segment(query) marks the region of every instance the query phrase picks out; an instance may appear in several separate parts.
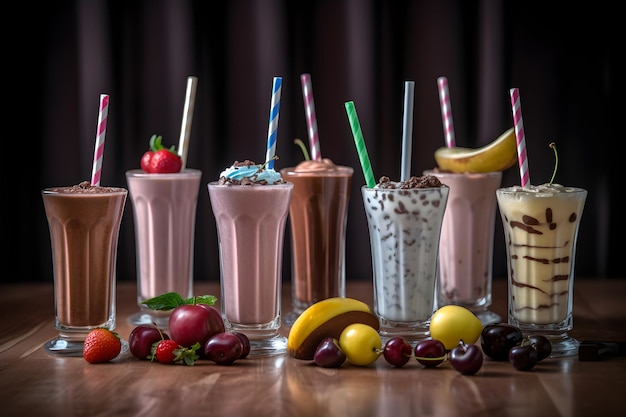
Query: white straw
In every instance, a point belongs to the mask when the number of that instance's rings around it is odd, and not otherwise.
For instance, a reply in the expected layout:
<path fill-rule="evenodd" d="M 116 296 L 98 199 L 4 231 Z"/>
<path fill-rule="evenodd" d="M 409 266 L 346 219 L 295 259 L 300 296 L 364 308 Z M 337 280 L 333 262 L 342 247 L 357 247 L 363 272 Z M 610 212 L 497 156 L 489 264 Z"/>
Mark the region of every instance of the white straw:
<path fill-rule="evenodd" d="M 192 124 L 193 114 L 195 103 L 195 99 L 198 79 L 194 76 L 189 76 L 187 80 L 187 85 L 185 102 L 181 127 L 178 152 L 181 158 L 182 162 L 181 170 L 185 169 L 188 155 L 188 148 Z"/>
<path fill-rule="evenodd" d="M 413 121 L 414 95 L 414 89 L 415 81 L 405 81 L 404 107 L 403 124 L 402 160 L 401 169 L 401 181 L 405 181 L 410 178 L 411 166 L 411 155 L 412 143 Z"/>

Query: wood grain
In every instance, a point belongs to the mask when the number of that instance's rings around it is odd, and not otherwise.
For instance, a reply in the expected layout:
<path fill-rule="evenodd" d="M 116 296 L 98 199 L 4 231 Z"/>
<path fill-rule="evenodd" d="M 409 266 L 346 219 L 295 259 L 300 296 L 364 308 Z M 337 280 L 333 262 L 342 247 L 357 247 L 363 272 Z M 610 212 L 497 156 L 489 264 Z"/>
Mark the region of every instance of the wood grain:
<path fill-rule="evenodd" d="M 481 370 L 474 376 L 462 376 L 446 363 L 436 369 L 425 369 L 414 360 L 402 368 L 392 368 L 382 358 L 369 367 L 357 367 L 347 364 L 338 369 L 326 369 L 286 356 L 246 359 L 229 366 L 219 366 L 207 361 L 198 361 L 195 366 L 163 365 L 138 360 L 128 355 L 107 364 L 90 365 L 81 358 L 59 358 L 48 355 L 42 348 L 43 342 L 55 336 L 52 285 L 43 284 L 0 285 L 0 415 L 5 416 L 163 416 L 338 416 L 530 416 L 623 416 L 623 395 L 626 390 L 626 358 L 618 357 L 596 362 L 579 362 L 577 357 L 545 360 L 529 372 L 517 371 L 508 364 L 486 360 Z M 626 280 L 579 279 L 575 284 L 573 335 L 580 339 L 611 340 L 626 340 Z M 136 286 L 129 283 L 119 283 L 117 289 L 118 326 L 116 330 L 126 340 L 132 329 L 126 318 L 135 311 Z M 372 303 L 372 286 L 367 282 L 348 282 L 347 295 Z M 506 318 L 506 283 L 502 280 L 494 280 L 494 311 Z M 196 294 L 219 294 L 217 283 L 196 283 Z M 291 289 L 288 285 L 283 288 L 283 311 L 289 311 Z M 288 336 L 288 328 L 282 328 L 281 332 Z"/>

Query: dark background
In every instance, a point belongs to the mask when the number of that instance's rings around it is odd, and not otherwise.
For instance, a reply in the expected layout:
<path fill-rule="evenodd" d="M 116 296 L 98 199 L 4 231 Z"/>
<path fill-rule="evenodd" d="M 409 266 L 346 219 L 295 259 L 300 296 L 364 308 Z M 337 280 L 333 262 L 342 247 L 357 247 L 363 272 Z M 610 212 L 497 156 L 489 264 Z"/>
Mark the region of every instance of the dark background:
<path fill-rule="evenodd" d="M 195 280 L 219 279 L 217 237 L 206 185 L 235 160 L 249 158 L 261 163 L 265 156 L 272 77 L 284 77 L 277 143 L 277 169 L 298 163 L 303 157 L 293 138 L 308 138 L 299 75 L 311 73 L 322 154 L 339 164 L 355 167 L 348 221 L 346 267 L 348 279 L 371 279 L 369 238 L 359 189 L 364 180 L 343 103 L 354 100 L 375 175 L 400 176 L 404 80 L 415 80 L 412 174 L 416 175 L 434 166 L 433 152 L 444 143 L 436 80 L 440 76 L 448 76 L 457 146 L 478 147 L 487 144 L 513 125 L 509 89 L 517 86 L 520 90 L 532 184 L 549 182 L 555 158 L 548 144 L 556 141 L 560 161 L 556 182 L 589 190 L 579 234 L 576 268 L 579 277 L 613 277 L 625 275 L 619 266 L 625 224 L 610 189 L 622 187 L 623 97 L 624 70 L 616 65 L 623 50 L 623 24 L 613 2 L 598 0 L 573 9 L 571 2 L 471 0 L 415 1 L 338 0 L 188 1 L 61 0 L 36 5 L 24 1 L 4 13 L 4 129 L 2 176 L 3 188 L 2 255 L 3 281 L 52 281 L 50 242 L 40 191 L 44 187 L 76 184 L 90 178 L 100 93 L 110 94 L 102 184 L 126 187 L 125 170 L 136 168 L 152 133 L 162 134 L 166 145 L 178 145 L 187 77 L 194 74 L 199 80 L 187 166 L 203 171 L 197 214 L 195 258 Z M 117 274 L 119 280 L 135 280 L 135 248 L 132 209 L 128 199 L 120 233 Z M 506 276 L 504 241 L 499 214 L 496 220 L 494 275 L 498 280 Z M 505 171 L 503 186 L 520 184 L 517 166 Z M 284 279 L 290 279 L 289 233 L 285 242 Z"/>

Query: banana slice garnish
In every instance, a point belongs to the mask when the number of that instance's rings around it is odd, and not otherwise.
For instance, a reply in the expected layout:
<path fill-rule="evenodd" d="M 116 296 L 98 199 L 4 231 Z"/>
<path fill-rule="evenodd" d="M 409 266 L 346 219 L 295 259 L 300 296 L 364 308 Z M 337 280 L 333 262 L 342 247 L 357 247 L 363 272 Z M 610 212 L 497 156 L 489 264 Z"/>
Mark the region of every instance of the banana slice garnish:
<path fill-rule="evenodd" d="M 509 168 L 515 164 L 517 160 L 517 148 L 514 128 L 510 128 L 499 136 L 496 140 L 485 146 L 476 149 L 457 147 L 443 147 L 436 150 L 434 154 L 435 159 L 440 170 L 458 173 L 479 173 L 499 171 L 503 171 Z"/>

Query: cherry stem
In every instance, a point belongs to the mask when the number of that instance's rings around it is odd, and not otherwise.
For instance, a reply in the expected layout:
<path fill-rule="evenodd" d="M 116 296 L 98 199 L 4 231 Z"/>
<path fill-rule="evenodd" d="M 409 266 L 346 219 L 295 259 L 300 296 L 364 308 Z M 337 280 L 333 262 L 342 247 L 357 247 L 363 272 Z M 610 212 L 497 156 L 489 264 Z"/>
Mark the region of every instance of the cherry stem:
<path fill-rule="evenodd" d="M 554 142 L 553 142 L 549 144 L 549 147 L 553 149 L 555 156 L 555 165 L 554 169 L 553 174 L 550 181 L 550 185 L 552 184 L 555 178 L 558 166 L 558 154 L 556 148 L 556 146 Z"/>
<path fill-rule="evenodd" d="M 294 138 L 294 143 L 300 147 L 302 151 L 305 158 L 305 160 L 309 161 L 310 159 L 309 153 L 308 152 L 304 143 L 301 139 L 297 138 L 295 140 Z"/>

